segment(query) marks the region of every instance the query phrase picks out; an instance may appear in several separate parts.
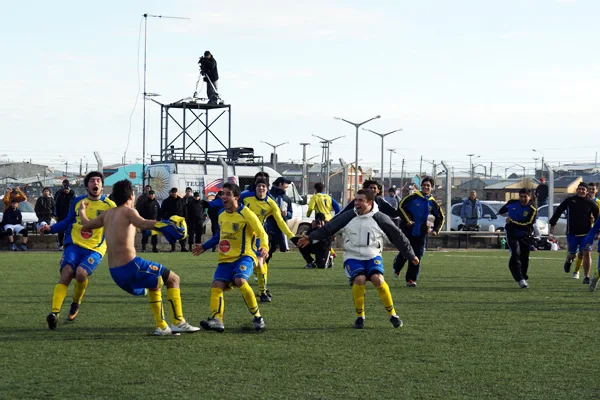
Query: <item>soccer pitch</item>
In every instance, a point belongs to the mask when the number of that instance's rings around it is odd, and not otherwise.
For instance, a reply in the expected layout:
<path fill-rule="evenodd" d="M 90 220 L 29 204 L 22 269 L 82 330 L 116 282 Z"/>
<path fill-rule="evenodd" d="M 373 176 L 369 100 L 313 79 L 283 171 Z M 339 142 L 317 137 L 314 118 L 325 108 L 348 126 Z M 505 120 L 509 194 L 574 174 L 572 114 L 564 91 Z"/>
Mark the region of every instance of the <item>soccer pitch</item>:
<path fill-rule="evenodd" d="M 361 399 L 583 399 L 600 397 L 596 343 L 600 335 L 598 307 L 600 293 L 589 293 L 586 286 L 563 272 L 563 252 L 532 252 L 529 289 L 519 289 L 507 270 L 508 251 L 427 252 L 417 289 L 406 288 L 403 280 L 394 279 L 391 266 L 395 253 L 385 253 L 386 277 L 404 327 L 393 330 L 375 289 L 368 283 L 366 299 L 366 330 L 353 330 L 354 312 L 350 287 L 342 271 L 340 257 L 332 270 L 304 270 L 300 253 L 275 254 L 269 274 L 273 303 L 260 305 L 268 330 L 259 334 L 251 330 L 251 318 L 238 291 L 225 293 L 225 333 L 199 331 L 195 334 L 161 338 L 149 336 L 154 326 L 146 298 L 135 298 L 120 290 L 111 280 L 105 260 L 92 278 L 75 323 L 64 322 L 74 286 L 70 286 L 57 331 L 48 331 L 45 320 L 58 274 L 59 252 L 37 253 L 2 253 L 0 267 L 3 277 L 0 319 L 0 398 L 158 398 Z M 195 325 L 209 315 L 210 284 L 216 261 L 215 252 L 192 258 L 191 253 L 144 254 L 181 275 L 184 316 Z"/>

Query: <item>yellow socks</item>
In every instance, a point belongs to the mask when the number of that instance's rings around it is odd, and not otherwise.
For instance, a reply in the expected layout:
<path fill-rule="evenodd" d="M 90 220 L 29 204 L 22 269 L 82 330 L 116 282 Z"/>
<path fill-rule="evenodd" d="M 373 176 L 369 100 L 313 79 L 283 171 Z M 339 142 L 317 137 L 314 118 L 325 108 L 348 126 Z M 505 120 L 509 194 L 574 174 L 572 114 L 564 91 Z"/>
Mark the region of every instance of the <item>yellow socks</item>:
<path fill-rule="evenodd" d="M 52 301 L 52 312 L 55 313 L 59 313 L 61 309 L 62 305 L 67 294 L 67 285 L 62 284 L 58 283 L 59 284 L 56 284 L 54 289 Z"/>
<path fill-rule="evenodd" d="M 76 281 L 73 296 L 73 302 L 76 303 L 80 304 L 83 296 L 89 283 L 89 279 L 87 279 L 83 282 Z"/>
<path fill-rule="evenodd" d="M 581 270 L 583 263 L 583 257 L 579 257 L 581 256 L 578 254 L 576 259 L 576 263 L 575 272 L 579 272 Z"/>
<path fill-rule="evenodd" d="M 354 284 L 352 287 L 352 294 L 353 298 L 357 317 L 365 317 L 364 307 L 365 301 L 365 293 L 366 289 L 365 285 L 360 285 Z"/>
<path fill-rule="evenodd" d="M 224 307 L 224 303 L 223 290 L 218 288 L 211 288 L 210 305 L 211 314 L 211 318 L 218 318 L 222 323 L 223 319 Z"/>
<path fill-rule="evenodd" d="M 170 312 L 171 320 L 174 325 L 177 325 L 185 321 L 182 310 L 182 305 L 180 292 L 180 288 L 168 288 L 167 291 L 167 298 L 171 308 Z"/>
<path fill-rule="evenodd" d="M 265 261 L 262 268 L 262 271 L 260 270 L 257 271 L 259 293 L 264 294 L 265 293 L 267 288 L 268 265 Z"/>
<path fill-rule="evenodd" d="M 239 288 L 239 289 L 243 297 L 249 311 L 253 316 L 259 317 L 261 316 L 256 299 L 253 290 L 247 282 Z"/>
<path fill-rule="evenodd" d="M 160 290 L 149 290 L 148 293 L 149 306 L 154 317 L 156 326 L 157 328 L 164 329 L 168 326 L 164 318 L 164 312 L 162 304 L 162 294 Z"/>
<path fill-rule="evenodd" d="M 387 282 L 384 281 L 381 286 L 376 288 L 379 294 L 381 300 L 386 310 L 390 316 L 396 314 L 393 304 L 392 297 Z"/>

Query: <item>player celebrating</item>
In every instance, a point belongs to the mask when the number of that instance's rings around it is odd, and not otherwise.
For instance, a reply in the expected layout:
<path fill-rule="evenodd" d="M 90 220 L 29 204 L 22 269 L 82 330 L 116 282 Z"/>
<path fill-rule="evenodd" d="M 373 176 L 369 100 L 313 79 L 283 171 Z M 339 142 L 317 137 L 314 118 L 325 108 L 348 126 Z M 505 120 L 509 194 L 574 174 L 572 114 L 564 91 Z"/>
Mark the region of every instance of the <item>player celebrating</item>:
<path fill-rule="evenodd" d="M 140 296 L 147 293 L 150 307 L 156 323 L 156 328 L 153 334 L 157 336 L 173 335 L 181 332 L 190 333 L 197 331 L 201 328 L 191 326 L 183 317 L 179 276 L 162 265 L 148 261 L 136 256 L 134 241 L 137 228 L 144 230 L 157 230 L 165 235 L 172 243 L 185 238 L 185 229 L 177 229 L 173 224 L 143 219 L 134 207 L 135 199 L 133 188 L 129 180 L 123 180 L 116 183 L 113 187 L 113 195 L 117 208 L 106 211 L 93 220 L 88 219 L 86 210 L 87 206 L 85 201 L 81 201 L 79 205 L 79 211 L 82 224 L 87 229 L 99 229 L 104 227 L 106 234 L 106 242 L 108 249 L 108 259 L 110 274 L 117 285 L 130 294 Z M 161 289 L 164 282 L 167 287 L 168 302 L 171 306 L 171 320 L 173 324 L 169 327 L 164 318 Z"/>
<path fill-rule="evenodd" d="M 310 233 L 308 237 L 301 237 L 298 242 L 298 247 L 305 247 L 310 243 L 330 237 L 343 228 L 344 232 L 344 266 L 352 281 L 352 293 L 357 317 L 354 324 L 355 328 L 360 329 L 364 328 L 365 315 L 364 306 L 365 301 L 366 281 L 370 280 L 376 288 L 392 323 L 395 328 L 402 327 L 402 321 L 396 313 L 389 287 L 383 278 L 384 270 L 381 254 L 384 244 L 383 238 L 384 234 L 393 243 L 406 259 L 410 260 L 417 265 L 419 261 L 412 249 L 408 240 L 387 215 L 379 211 L 372 192 L 362 189 L 357 192 L 354 202 L 354 209 L 345 211 L 321 228 Z"/>
<path fill-rule="evenodd" d="M 209 319 L 200 322 L 201 327 L 207 330 L 224 331 L 223 315 L 224 311 L 224 291 L 228 289 L 231 283 L 239 289 L 250 312 L 253 316 L 253 326 L 258 331 L 265 330 L 265 323 L 260 313 L 257 302 L 252 289 L 248 283 L 248 279 L 251 275 L 257 262 L 257 253 L 264 258 L 268 253 L 268 237 L 262 225 L 256 215 L 247 207 L 238 203 L 241 192 L 239 187 L 232 183 L 225 183 L 222 198 L 225 209 L 220 212 L 218 222 L 220 231 L 204 244 L 194 246 L 192 252 L 196 256 L 218 245 L 218 264 L 211 287 L 210 306 L 211 315 Z M 253 248 L 254 243 L 259 244 L 258 248 Z"/>
<path fill-rule="evenodd" d="M 262 226 L 265 225 L 267 218 L 272 217 L 275 221 L 277 226 L 289 240 L 295 236 L 291 231 L 282 217 L 280 209 L 276 202 L 272 198 L 268 196 L 268 181 L 263 178 L 258 178 L 255 182 L 255 188 L 256 192 L 251 192 L 242 197 L 244 205 L 250 210 L 256 214 Z M 268 265 L 262 258 L 258 260 L 257 269 L 260 268 L 257 272 L 260 297 L 261 302 L 271 302 L 271 295 L 267 288 L 268 276 Z"/>
<path fill-rule="evenodd" d="M 579 279 L 579 273 L 583 264 L 584 256 L 584 249 L 580 247 L 577 254 L 575 270 L 572 275 L 573 279 Z M 596 198 L 596 195 L 598 191 L 596 184 L 592 182 L 588 184 L 588 188 L 587 197 L 595 202 L 600 209 L 600 199 Z M 590 267 L 591 265 L 591 253 L 590 255 Z"/>
<path fill-rule="evenodd" d="M 79 196 L 72 201 L 67 217 L 51 227 L 47 225 L 41 226 L 39 230 L 40 234 L 66 232 L 65 247 L 60 263 L 60 278 L 54 289 L 52 301 L 52 309 L 46 320 L 50 329 L 55 331 L 59 318 L 59 314 L 67 292 L 68 286 L 74 277 L 76 281 L 72 302 L 67 319 L 69 321 L 74 321 L 78 313 L 82 299 L 88 285 L 88 278 L 100 263 L 106 250 L 106 246 L 103 229 L 87 229 L 83 227 L 81 221 L 76 212 L 81 202 L 85 201 L 89 204 L 85 213 L 95 217 L 105 211 L 115 207 L 115 203 L 102 193 L 103 187 L 103 176 L 101 172 L 94 171 L 87 174 L 83 181 L 88 195 Z"/>
<path fill-rule="evenodd" d="M 404 233 L 408 238 L 417 257 L 421 260 L 424 254 L 427 236 L 430 229 L 427 224 L 430 213 L 435 217 L 432 234 L 437 235 L 443 225 L 444 219 L 444 215 L 440 207 L 431 194 L 433 188 L 434 182 L 431 177 L 426 177 L 422 180 L 421 187 L 421 191 L 415 191 L 400 202 L 399 209 L 402 215 L 401 228 Z M 407 287 L 416 287 L 418 278 L 420 271 L 420 263 L 412 265 L 409 265 L 405 277 Z M 399 253 L 394 262 L 394 267 L 395 275 L 398 277 L 407 260 Z"/>
<path fill-rule="evenodd" d="M 577 188 L 576 195 L 568 197 L 557 207 L 549 221 L 551 228 L 549 233 L 554 234 L 554 229 L 557 222 L 563 212 L 567 212 L 567 233 L 568 251 L 567 258 L 564 264 L 564 272 L 569 274 L 572 262 L 575 258 L 578 248 L 583 248 L 583 265 L 585 277 L 583 281 L 584 284 L 589 284 L 591 258 L 589 248 L 583 245 L 585 238 L 592 226 L 594 219 L 598 218 L 599 209 L 595 202 L 587 197 L 588 186 L 584 182 L 580 182 Z"/>
<path fill-rule="evenodd" d="M 508 213 L 505 229 L 510 250 L 511 256 L 509 262 L 509 268 L 515 280 L 521 288 L 528 288 L 528 272 L 530 248 L 531 239 L 533 234 L 533 229 L 537 216 L 537 211 L 533 204 L 531 196 L 531 190 L 522 188 L 519 192 L 519 200 L 510 200 L 499 210 L 498 214 L 503 214 Z"/>

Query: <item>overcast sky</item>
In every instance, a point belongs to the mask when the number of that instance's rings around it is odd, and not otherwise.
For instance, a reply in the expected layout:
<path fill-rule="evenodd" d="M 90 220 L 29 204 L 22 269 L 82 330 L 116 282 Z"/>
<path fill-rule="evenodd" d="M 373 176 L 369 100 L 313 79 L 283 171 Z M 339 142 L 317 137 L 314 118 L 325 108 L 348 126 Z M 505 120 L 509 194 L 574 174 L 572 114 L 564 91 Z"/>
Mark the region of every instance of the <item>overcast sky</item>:
<path fill-rule="evenodd" d="M 331 147 L 332 159 L 354 160 L 354 127 L 333 119 L 335 115 L 358 122 L 379 114 L 383 117 L 365 126 L 381 132 L 404 128 L 386 139 L 386 148 L 398 149 L 393 161 L 407 160 L 408 169 L 418 170 L 420 157 L 437 162 L 443 158 L 460 170 L 468 166 L 468 152 L 481 156 L 476 162 L 496 163 L 499 170 L 517 163 L 533 168 L 536 147 L 552 162 L 594 161 L 600 124 L 600 54 L 598 50 L 600 2 L 596 0 L 525 0 L 315 1 L 225 1 L 211 2 L 184 1 L 16 2 L 4 6 L 0 33 L 3 61 L 0 65 L 0 157 L 56 164 L 65 159 L 72 165 L 84 156 L 91 161 L 95 149 L 102 154 L 106 164 L 119 161 L 129 144 L 127 159 L 133 162 L 142 156 L 142 107 L 138 76 L 138 43 L 143 13 L 187 17 L 191 20 L 148 18 L 148 92 L 160 93 L 159 101 L 168 103 L 193 95 L 197 75 L 197 58 L 206 50 L 212 51 L 219 64 L 221 96 L 233 106 L 233 146 L 250 146 L 267 158 L 271 148 L 259 142 L 291 142 L 279 148 L 280 160 L 301 160 L 301 142 L 310 141 L 309 156 L 321 154 L 314 134 L 330 138 L 347 135 Z M 380 162 L 380 139 L 371 133 L 360 131 L 360 165 L 377 167 Z M 159 107 L 148 105 L 147 154 L 159 153 Z M 139 100 L 133 113 L 130 136 L 129 118 L 137 96 Z M 400 170 L 400 163 L 394 163 L 393 170 Z M 387 151 L 384 169 L 389 168 Z"/>

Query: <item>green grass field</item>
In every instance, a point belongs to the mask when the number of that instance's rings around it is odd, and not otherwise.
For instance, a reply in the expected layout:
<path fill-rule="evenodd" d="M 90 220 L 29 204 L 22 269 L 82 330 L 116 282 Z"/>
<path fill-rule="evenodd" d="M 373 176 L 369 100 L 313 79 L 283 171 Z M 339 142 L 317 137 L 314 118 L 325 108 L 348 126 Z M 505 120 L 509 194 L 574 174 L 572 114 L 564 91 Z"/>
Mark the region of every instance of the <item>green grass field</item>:
<path fill-rule="evenodd" d="M 418 288 L 406 289 L 403 280 L 394 279 L 391 268 L 394 253 L 386 253 L 384 259 L 396 307 L 405 324 L 402 329 L 393 329 L 373 287 L 367 286 L 366 330 L 353 330 L 354 314 L 350 288 L 338 262 L 332 270 L 305 270 L 299 253 L 276 254 L 269 279 L 274 302 L 260 306 L 268 327 L 261 335 L 251 330 L 251 318 L 238 291 L 225 293 L 225 333 L 204 332 L 178 337 L 152 338 L 153 320 L 145 298 L 135 298 L 118 289 L 111 280 L 105 261 L 92 278 L 76 322 L 64 322 L 72 292 L 71 285 L 57 332 L 48 330 L 45 322 L 58 272 L 59 252 L 37 253 L 2 253 L 0 267 L 3 279 L 0 294 L 0 397 L 4 399 L 23 398 L 167 398 L 187 398 L 406 399 L 584 399 L 600 397 L 596 344 L 600 335 L 598 307 L 600 293 L 589 293 L 586 286 L 562 272 L 563 252 L 533 252 L 530 270 L 530 290 L 520 290 L 507 269 L 508 252 L 494 251 L 427 252 Z M 214 252 L 198 257 L 179 253 L 152 255 L 152 259 L 164 264 L 181 275 L 185 317 L 195 325 L 208 315 L 209 289 L 216 258 Z"/>

